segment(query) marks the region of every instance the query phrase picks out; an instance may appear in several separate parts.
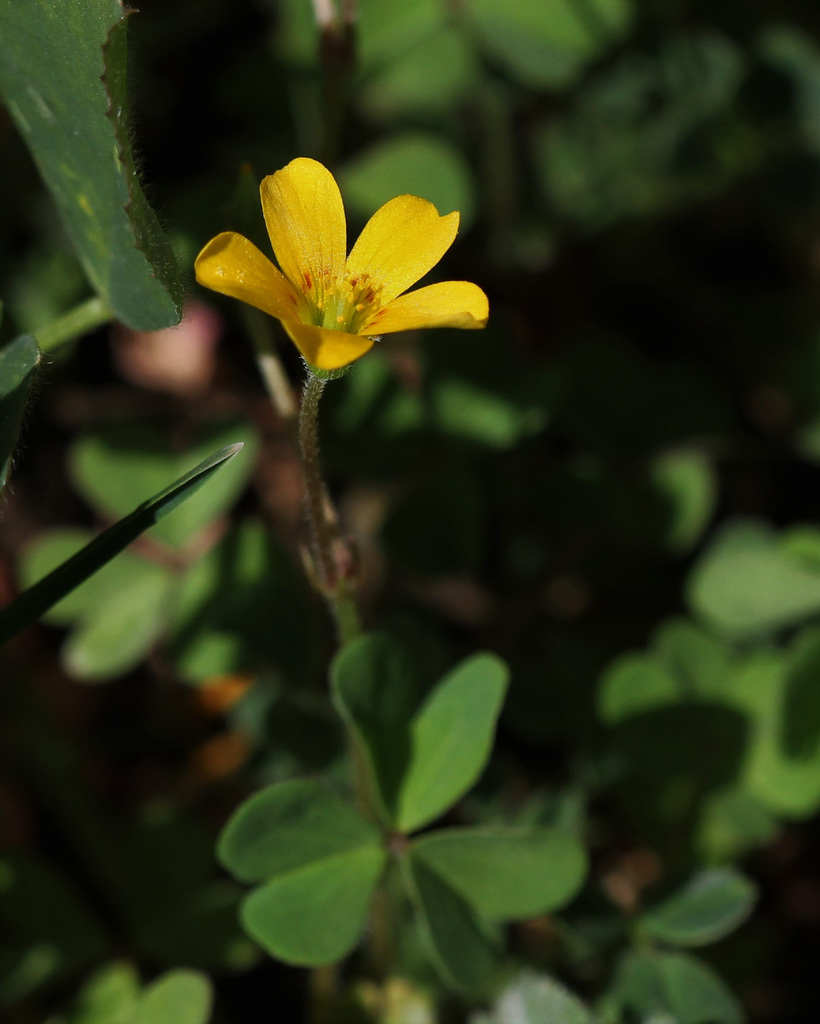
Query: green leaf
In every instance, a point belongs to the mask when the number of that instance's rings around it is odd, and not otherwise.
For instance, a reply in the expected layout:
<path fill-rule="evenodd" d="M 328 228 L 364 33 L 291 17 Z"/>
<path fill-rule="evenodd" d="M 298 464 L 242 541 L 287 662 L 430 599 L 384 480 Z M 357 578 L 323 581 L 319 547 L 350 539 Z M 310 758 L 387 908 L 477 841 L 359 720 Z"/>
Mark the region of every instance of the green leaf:
<path fill-rule="evenodd" d="M 97 603 L 84 615 L 63 646 L 61 660 L 66 670 L 72 677 L 90 682 L 105 681 L 132 669 L 145 657 L 166 627 L 169 604 L 174 587 L 174 578 L 167 568 L 135 559 L 131 563 L 136 572 L 131 573 L 128 587 L 116 586 L 117 580 L 122 576 L 116 563 L 111 565 L 109 600 Z"/>
<path fill-rule="evenodd" d="M 580 999 L 558 982 L 550 977 L 527 972 L 521 975 L 501 993 L 488 1014 L 482 1014 L 470 1019 L 470 1024 L 593 1024 L 592 1014 Z"/>
<path fill-rule="evenodd" d="M 12 460 L 25 409 L 30 387 L 40 360 L 40 352 L 34 338 L 24 334 L 10 343 L 0 351 L 0 495 L 6 485 L 11 469 Z"/>
<path fill-rule="evenodd" d="M 106 530 L 63 564 L 18 597 L 0 611 L 0 645 L 38 618 L 67 594 L 113 558 L 138 536 L 176 508 L 196 491 L 218 470 L 241 450 L 241 444 L 235 444 L 215 453 L 165 490 L 142 504 L 127 517 Z"/>
<path fill-rule="evenodd" d="M 455 210 L 460 211 L 462 231 L 472 222 L 475 208 L 475 195 L 469 167 L 457 149 L 437 136 L 411 132 L 391 136 L 381 140 L 341 168 L 339 180 L 349 208 L 363 217 L 369 216 L 378 207 L 398 194 L 409 193 L 421 196 L 433 203 L 442 215 Z"/>
<path fill-rule="evenodd" d="M 782 747 L 785 754 L 796 759 L 815 758 L 820 751 L 820 687 L 817 682 L 820 677 L 820 628 L 810 627 L 802 632 L 796 639 L 786 678 L 782 727 Z"/>
<path fill-rule="evenodd" d="M 667 545 L 674 551 L 686 552 L 698 541 L 713 515 L 717 498 L 717 483 L 712 463 L 704 454 L 696 449 L 678 449 L 666 452 L 654 459 L 650 467 L 650 473 L 653 485 L 667 503 L 668 511 L 665 533 Z"/>
<path fill-rule="evenodd" d="M 757 897 L 757 887 L 741 873 L 733 868 L 725 867 L 706 870 L 696 875 L 679 891 L 641 915 L 639 925 L 642 931 L 651 938 L 677 947 L 696 947 L 714 942 L 735 930 L 752 913 Z"/>
<path fill-rule="evenodd" d="M 322 861 L 340 854 L 380 844 L 381 835 L 378 829 L 354 812 L 345 802 L 319 783 L 308 780 L 292 780 L 267 787 L 246 800 L 231 817 L 219 839 L 217 853 L 222 864 L 239 880 L 249 882 L 289 872 L 314 862 Z"/>
<path fill-rule="evenodd" d="M 248 933 L 272 955 L 287 962 L 304 966 L 320 966 L 338 961 L 356 945 L 363 929 L 372 895 L 386 862 L 387 854 L 380 846 L 371 845 L 342 851 L 292 868 L 251 893 L 242 903 L 241 918 Z"/>
<path fill-rule="evenodd" d="M 380 798 L 385 816 L 390 820 L 394 818 L 401 785 L 410 757 L 410 743 L 409 724 L 418 704 L 418 680 L 409 652 L 395 639 L 385 632 L 361 636 L 345 646 L 335 659 L 331 668 L 331 679 L 335 703 L 353 737 L 359 755 L 368 768 L 372 787 Z"/>
<path fill-rule="evenodd" d="M 565 832 L 551 828 L 501 829 L 458 828 L 433 832 L 414 841 L 412 847 L 414 857 L 424 863 L 473 906 L 480 915 L 498 921 L 521 919 L 552 911 L 568 903 L 577 893 L 583 883 L 587 867 L 586 851 L 579 841 Z"/>
<path fill-rule="evenodd" d="M 726 525 L 694 568 L 688 584 L 688 597 L 691 608 L 718 629 L 740 640 L 795 625 L 820 611 L 820 572 L 812 572 L 780 545 L 776 534 L 762 524 L 753 522 L 737 522 Z"/>
<path fill-rule="evenodd" d="M 520 396 L 506 396 L 495 393 L 487 386 L 462 379 L 447 377 L 434 381 L 430 390 L 429 401 L 438 429 L 443 433 L 481 443 L 498 450 L 505 450 L 514 446 L 523 437 L 533 434 L 543 427 L 547 418 L 544 410 L 522 400 Z"/>
<path fill-rule="evenodd" d="M 504 662 L 493 654 L 479 653 L 463 661 L 444 677 L 424 703 L 411 723 L 411 754 L 408 768 L 399 794 L 396 823 L 400 830 L 410 832 L 432 821 L 447 809 L 475 783 L 490 756 L 496 725 L 508 684 L 509 672 Z"/>
<path fill-rule="evenodd" d="M 135 1015 L 134 1024 L 207 1024 L 211 1014 L 212 988 L 209 978 L 197 971 L 180 969 L 167 972 L 144 990 Z"/>
<path fill-rule="evenodd" d="M 617 972 L 612 995 L 616 1002 L 642 1017 L 657 1014 L 669 1013 L 677 1024 L 742 1024 L 745 1018 L 738 1000 L 712 968 L 691 955 L 676 953 L 655 954 L 628 952 L 621 959 Z"/>
<path fill-rule="evenodd" d="M 491 981 L 492 973 L 496 965 L 496 950 L 468 904 L 442 879 L 412 853 L 401 861 L 403 878 L 416 911 L 420 931 L 431 959 L 445 981 L 457 989 L 473 993 L 483 991 Z"/>
<path fill-rule="evenodd" d="M 130 670 L 144 657 L 165 629 L 169 602 L 175 582 L 171 568 L 148 562 L 127 551 L 104 566 L 47 612 L 43 618 L 52 623 L 75 626 L 61 651 L 61 661 L 70 676 L 87 681 L 101 681 Z M 40 579 L 76 553 L 92 539 L 91 531 L 71 529 L 56 531 L 39 536 L 26 550 L 20 566 L 21 578 L 26 585 Z"/>
<path fill-rule="evenodd" d="M 211 452 L 233 440 L 240 440 L 245 446 L 244 457 L 223 470 L 197 502 L 186 505 L 184 511 L 156 527 L 151 536 L 174 547 L 180 547 L 195 540 L 197 534 L 213 524 L 234 502 L 246 485 L 253 468 L 257 440 L 244 424 L 220 422 L 201 429 L 193 446 L 181 451 L 175 449 L 167 431 L 138 424 L 123 424 L 82 438 L 72 446 L 69 467 L 74 484 L 83 496 L 106 517 L 117 519 L 126 514 L 140 496 L 155 492 L 166 480 L 175 478 L 189 465 L 198 463 Z"/>
<path fill-rule="evenodd" d="M 432 39 L 446 27 L 447 13 L 437 0 L 420 0 L 388 7 L 380 0 L 362 0 L 358 6 L 358 18 L 357 31 L 361 62 L 364 67 L 375 65 L 390 65 L 415 45 Z"/>
<path fill-rule="evenodd" d="M 95 973 L 83 987 L 78 997 L 76 1007 L 69 1019 L 71 1024 L 133 1024 L 139 996 L 139 976 L 132 964 L 116 962 L 107 965 Z"/>
<path fill-rule="evenodd" d="M 743 788 L 742 783 L 711 795 L 703 802 L 697 838 L 697 845 L 703 861 L 710 862 L 725 862 L 738 859 L 750 850 L 773 842 L 779 831 L 779 823 L 773 814 L 756 795 Z"/>
<path fill-rule="evenodd" d="M 734 667 L 725 646 L 704 630 L 685 619 L 676 618 L 663 623 L 653 634 L 651 652 L 629 652 L 616 658 L 607 668 L 602 676 L 598 696 L 598 711 L 603 720 L 610 724 L 616 724 L 634 715 L 686 701 L 724 699 L 730 690 Z"/>
<path fill-rule="evenodd" d="M 609 46 L 624 32 L 631 18 L 632 4 L 627 0 L 596 0 L 580 5 L 567 0 L 542 0 L 538 4 L 525 0 L 470 0 L 465 10 L 473 21 L 482 47 L 525 85 L 531 88 L 565 87 L 573 82 L 588 62 Z"/>
<path fill-rule="evenodd" d="M 732 180 L 752 169 L 761 156 L 754 144 L 742 152 L 737 145 L 743 133 L 735 111 L 738 89 L 748 71 L 745 50 L 723 32 L 694 27 L 690 33 L 667 33 L 652 53 L 629 48 L 599 68 L 573 94 L 561 113 L 546 115 L 535 135 L 535 159 L 551 209 L 590 232 L 633 218 L 667 216 L 685 203 L 721 194 Z M 651 411 L 658 424 L 667 418 L 656 389 Z M 711 396 L 694 404 L 689 393 L 692 412 L 708 414 Z M 685 76 L 694 59 L 700 71 L 696 84 Z M 703 433 L 679 434 L 674 441 L 687 444 Z M 658 451 L 658 430 L 646 432 Z M 661 77 L 656 73 L 660 63 L 666 71 Z M 731 155 L 723 146 L 733 146 Z"/>
<path fill-rule="evenodd" d="M 0 0 L 0 90 L 55 202 L 87 274 L 96 291 L 123 322 L 136 329 L 154 330 L 180 321 L 182 292 L 173 254 L 140 187 L 129 140 L 129 118 L 126 99 L 126 13 L 120 0 L 89 0 L 80 4 L 70 0 Z"/>
<path fill-rule="evenodd" d="M 743 777 L 745 787 L 767 807 L 779 815 L 802 816 L 812 813 L 820 804 L 820 749 L 807 756 L 792 756 L 784 746 L 784 716 L 786 712 L 790 661 L 786 653 L 763 650 L 753 653 L 733 675 L 733 700 L 736 707 L 747 715 L 750 723 Z"/>
<path fill-rule="evenodd" d="M 463 33 L 454 28 L 443 26 L 415 46 L 403 45 L 393 60 L 389 61 L 379 73 L 369 76 L 363 88 L 361 99 L 362 108 L 370 115 L 391 123 L 398 115 L 439 113 L 447 111 L 466 97 L 475 86 L 477 71 L 477 61 L 469 42 Z M 360 22 L 364 33 L 364 23 Z"/>
<path fill-rule="evenodd" d="M 677 681 L 681 697 L 685 699 L 720 699 L 728 692 L 734 666 L 726 646 L 709 633 L 690 621 L 682 618 L 676 618 L 663 623 L 653 634 L 653 646 L 657 652 L 659 660 Z"/>
<path fill-rule="evenodd" d="M 607 667 L 601 679 L 598 695 L 598 714 L 605 723 L 613 725 L 635 715 L 676 703 L 680 698 L 680 688 L 674 677 L 650 654 L 638 652 L 623 654 Z"/>

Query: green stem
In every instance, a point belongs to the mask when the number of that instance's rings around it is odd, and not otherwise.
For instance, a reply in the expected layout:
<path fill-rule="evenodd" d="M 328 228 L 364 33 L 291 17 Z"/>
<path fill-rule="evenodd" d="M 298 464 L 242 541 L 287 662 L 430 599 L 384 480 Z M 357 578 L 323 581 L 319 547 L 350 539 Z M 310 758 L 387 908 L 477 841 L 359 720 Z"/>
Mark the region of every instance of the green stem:
<path fill-rule="evenodd" d="M 298 436 L 305 490 L 305 504 L 309 533 L 309 546 L 317 585 L 327 602 L 336 624 L 339 645 L 343 646 L 361 632 L 361 622 L 351 582 L 340 571 L 334 548 L 339 539 L 322 478 L 318 437 L 318 407 L 327 380 L 308 370 L 298 421 Z"/>
<path fill-rule="evenodd" d="M 321 474 L 318 439 L 318 407 L 326 381 L 309 371 L 305 385 L 300 409 L 298 434 L 302 469 L 305 486 L 305 506 L 308 523 L 310 551 L 319 587 L 328 598 L 336 590 L 337 584 L 332 548 L 332 539 L 328 525 L 325 507 L 325 490 Z"/>
<path fill-rule="evenodd" d="M 42 351 L 50 351 L 89 332 L 113 319 L 113 314 L 105 302 L 97 296 L 85 301 L 44 327 L 34 332 L 35 339 Z"/>

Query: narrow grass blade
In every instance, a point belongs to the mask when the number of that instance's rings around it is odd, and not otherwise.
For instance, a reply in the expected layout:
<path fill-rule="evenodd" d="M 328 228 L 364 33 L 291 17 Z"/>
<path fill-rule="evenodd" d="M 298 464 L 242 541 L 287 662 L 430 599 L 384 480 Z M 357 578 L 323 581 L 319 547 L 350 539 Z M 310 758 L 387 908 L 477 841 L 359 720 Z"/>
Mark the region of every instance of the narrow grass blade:
<path fill-rule="evenodd" d="M 215 453 L 169 487 L 139 506 L 135 511 L 106 530 L 75 555 L 14 600 L 0 612 L 0 645 L 36 619 L 125 548 L 131 542 L 188 498 L 214 473 L 232 459 L 244 445 L 238 443 L 226 447 Z"/>

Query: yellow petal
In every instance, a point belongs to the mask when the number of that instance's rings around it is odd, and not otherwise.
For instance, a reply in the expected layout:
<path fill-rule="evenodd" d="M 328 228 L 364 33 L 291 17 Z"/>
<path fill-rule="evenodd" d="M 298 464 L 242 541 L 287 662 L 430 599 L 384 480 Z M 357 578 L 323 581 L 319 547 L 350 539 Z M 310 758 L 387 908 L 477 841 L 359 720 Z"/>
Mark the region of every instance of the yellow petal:
<path fill-rule="evenodd" d="M 263 179 L 259 188 L 265 220 L 272 246 L 281 270 L 294 286 L 306 294 L 316 294 L 327 274 L 333 282 L 344 270 L 346 250 L 346 226 L 341 194 L 333 176 L 323 165 L 312 159 L 299 158 L 292 161 L 283 169 Z"/>
<path fill-rule="evenodd" d="M 379 209 L 366 224 L 347 261 L 348 276 L 368 273 L 372 279 L 382 284 L 381 303 L 387 304 L 410 287 L 436 265 L 455 239 L 460 219 L 458 211 L 442 217 L 431 202 L 412 195 L 402 195 L 391 200 Z"/>
<path fill-rule="evenodd" d="M 282 322 L 287 332 L 308 363 L 321 370 L 334 370 L 348 365 L 366 353 L 374 344 L 373 339 L 344 332 L 291 321 Z"/>
<path fill-rule="evenodd" d="M 424 287 L 398 297 L 385 308 L 380 309 L 363 329 L 363 333 L 378 335 L 414 329 L 445 327 L 476 329 L 486 326 L 489 313 L 488 297 L 477 285 L 463 281 L 447 281 Z"/>
<path fill-rule="evenodd" d="M 233 232 L 224 232 L 214 238 L 202 249 L 195 262 L 196 279 L 203 286 L 247 303 L 277 318 L 290 319 L 294 316 L 297 306 L 297 298 L 291 286 L 273 264 L 256 246 L 243 236 Z"/>

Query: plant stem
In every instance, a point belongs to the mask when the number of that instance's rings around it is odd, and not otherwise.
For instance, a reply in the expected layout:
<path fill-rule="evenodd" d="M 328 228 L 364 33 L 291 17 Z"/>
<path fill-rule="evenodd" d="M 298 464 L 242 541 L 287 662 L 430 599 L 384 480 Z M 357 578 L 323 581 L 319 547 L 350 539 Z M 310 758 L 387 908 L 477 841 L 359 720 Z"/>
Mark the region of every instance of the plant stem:
<path fill-rule="evenodd" d="M 326 382 L 309 371 L 304 389 L 300 411 L 298 436 L 305 489 L 305 505 L 308 523 L 310 550 L 319 587 L 328 598 L 336 589 L 336 572 L 332 552 L 332 539 L 328 526 L 325 504 L 325 490 L 321 474 L 318 439 L 318 407 Z"/>
<path fill-rule="evenodd" d="M 305 504 L 309 533 L 309 544 L 316 584 L 328 603 L 336 625 L 339 645 L 343 646 L 361 632 L 361 624 L 351 582 L 340 565 L 335 549 L 339 541 L 335 521 L 322 478 L 318 438 L 318 406 L 327 381 L 308 370 L 298 421 L 298 436 L 305 490 Z"/>
<path fill-rule="evenodd" d="M 113 314 L 105 302 L 96 296 L 85 301 L 44 327 L 34 332 L 35 339 L 42 351 L 50 351 L 65 343 L 75 339 L 112 320 Z"/>
<path fill-rule="evenodd" d="M 333 1005 L 337 990 L 338 982 L 338 964 L 332 964 L 312 969 L 310 974 L 309 987 L 309 1014 L 310 1024 L 331 1024 Z"/>

